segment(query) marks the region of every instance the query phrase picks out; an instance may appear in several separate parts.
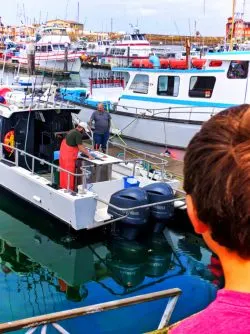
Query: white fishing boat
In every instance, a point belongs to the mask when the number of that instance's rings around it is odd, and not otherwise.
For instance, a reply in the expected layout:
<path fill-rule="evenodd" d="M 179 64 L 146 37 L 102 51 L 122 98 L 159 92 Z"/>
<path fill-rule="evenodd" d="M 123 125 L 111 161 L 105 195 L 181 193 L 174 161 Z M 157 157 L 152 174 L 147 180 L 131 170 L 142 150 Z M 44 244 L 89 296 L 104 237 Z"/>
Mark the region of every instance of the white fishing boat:
<path fill-rule="evenodd" d="M 113 43 L 111 40 L 104 39 L 93 42 L 88 42 L 86 46 L 86 54 L 89 56 L 103 56 L 107 54 L 109 49 Z"/>
<path fill-rule="evenodd" d="M 27 43 L 25 49 L 21 49 L 19 55 L 12 58 L 12 62 L 16 62 L 24 65 L 28 65 L 28 58 L 27 54 L 29 49 L 33 48 L 35 53 L 35 66 L 48 69 L 54 71 L 58 70 L 65 71 L 72 73 L 79 73 L 81 66 L 80 56 L 82 55 L 82 52 L 71 48 L 71 42 L 69 37 L 66 32 L 66 29 L 57 27 L 49 27 L 48 29 L 44 28 L 40 39 L 39 39 L 34 46 L 33 43 Z"/>
<path fill-rule="evenodd" d="M 95 228 L 115 221 L 130 222 L 139 219 L 139 224 L 145 224 L 149 213 L 148 208 L 152 206 L 157 207 L 157 203 L 161 202 L 160 211 L 165 207 L 166 214 L 170 211 L 169 206 L 175 202 L 174 191 L 179 187 L 179 181 L 163 172 L 167 162 L 161 159 L 154 161 L 154 165 L 158 165 L 161 169 L 161 176 L 157 175 L 157 179 L 149 173 L 141 173 L 137 167 L 142 159 L 132 160 L 133 168 L 124 169 L 124 160 L 119 158 L 103 154 L 99 152 L 91 152 L 95 160 L 90 160 L 80 155 L 78 156 L 76 173 L 72 173 L 58 166 L 54 161 L 58 157 L 61 141 L 73 126 L 71 113 L 78 114 L 80 110 L 68 105 L 56 101 L 57 87 L 50 86 L 43 96 L 35 96 L 26 92 L 6 93 L 5 98 L 5 104 L 0 104 L 0 131 L 1 135 L 0 150 L 0 186 L 5 188 L 42 210 L 68 224 L 76 230 Z M 154 185 L 163 189 L 163 194 L 159 193 L 159 201 L 149 200 L 148 190 L 144 186 Z M 58 174 L 63 173 L 68 180 L 67 186 L 62 188 L 58 179 Z M 75 183 L 75 190 L 70 190 L 70 180 L 73 176 Z M 116 200 L 117 197 L 121 198 L 117 204 Z M 165 195 L 166 191 L 171 193 Z"/>
<path fill-rule="evenodd" d="M 143 142 L 185 149 L 191 139 L 199 130 L 203 122 L 207 120 L 213 115 L 226 108 L 245 103 L 250 103 L 249 68 L 250 52 L 226 52 L 206 54 L 206 60 L 200 59 L 192 60 L 192 65 L 188 68 L 185 60 L 173 60 L 165 59 L 163 68 L 163 60 L 155 57 L 146 63 L 144 63 L 144 67 L 133 67 L 113 68 L 113 72 L 124 73 L 129 79 L 126 86 L 121 93 L 117 92 L 116 97 L 112 97 L 113 108 L 109 108 L 113 122 L 113 130 L 122 136 Z M 99 102 L 108 101 L 108 88 L 95 88 L 88 98 Z M 84 108 L 79 116 L 81 120 L 88 121 L 92 113 L 92 109 Z"/>
<path fill-rule="evenodd" d="M 106 64 L 110 64 L 111 67 L 116 66 L 124 66 L 131 65 L 133 59 L 138 59 L 147 58 L 152 52 L 152 47 L 149 42 L 146 38 L 145 34 L 141 34 L 138 28 L 135 28 L 133 32 L 134 33 L 126 34 L 120 40 L 116 42 L 109 48 L 104 57 L 102 57 L 101 62 Z"/>

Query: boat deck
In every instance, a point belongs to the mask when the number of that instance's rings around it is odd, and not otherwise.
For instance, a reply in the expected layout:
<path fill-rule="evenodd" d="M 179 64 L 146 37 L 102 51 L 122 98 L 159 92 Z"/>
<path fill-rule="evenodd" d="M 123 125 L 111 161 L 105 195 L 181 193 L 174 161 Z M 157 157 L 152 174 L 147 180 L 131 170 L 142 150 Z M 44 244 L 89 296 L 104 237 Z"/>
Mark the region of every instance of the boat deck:
<path fill-rule="evenodd" d="M 140 158 L 145 159 L 145 158 L 147 154 L 147 160 L 149 156 L 150 157 L 150 161 L 157 163 L 157 159 L 161 159 L 166 161 L 166 163 L 167 163 L 165 168 L 166 172 L 178 179 L 181 183 L 180 188 L 180 190 L 182 190 L 183 184 L 183 171 L 184 163 L 183 161 L 174 159 L 170 157 L 165 157 L 158 154 L 141 150 L 138 150 L 138 153 L 134 153 L 129 146 L 127 147 L 126 148 L 126 155 L 124 158 L 124 152 L 122 148 L 115 145 L 114 147 L 111 143 L 109 144 L 108 153 L 109 155 L 117 157 L 121 157 L 123 159 L 131 159 Z M 85 140 L 84 145 L 91 147 L 91 146 L 90 142 L 86 142 Z M 157 169 L 157 166 L 154 166 L 152 162 L 152 167 Z"/>

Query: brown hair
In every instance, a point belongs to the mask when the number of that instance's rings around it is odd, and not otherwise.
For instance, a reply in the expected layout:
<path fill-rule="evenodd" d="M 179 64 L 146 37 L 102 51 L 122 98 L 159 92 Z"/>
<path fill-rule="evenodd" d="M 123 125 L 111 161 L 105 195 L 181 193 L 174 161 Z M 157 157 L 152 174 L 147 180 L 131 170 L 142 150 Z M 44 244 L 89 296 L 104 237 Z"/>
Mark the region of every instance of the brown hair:
<path fill-rule="evenodd" d="M 201 221 L 210 226 L 212 234 L 212 238 L 221 245 L 226 247 L 231 250 L 236 251 L 241 257 L 246 258 L 250 257 L 250 105 L 241 105 L 241 106 L 230 108 L 218 114 L 205 123 L 189 144 L 184 161 L 184 188 L 187 193 L 191 195 L 197 210 L 198 217 Z"/>

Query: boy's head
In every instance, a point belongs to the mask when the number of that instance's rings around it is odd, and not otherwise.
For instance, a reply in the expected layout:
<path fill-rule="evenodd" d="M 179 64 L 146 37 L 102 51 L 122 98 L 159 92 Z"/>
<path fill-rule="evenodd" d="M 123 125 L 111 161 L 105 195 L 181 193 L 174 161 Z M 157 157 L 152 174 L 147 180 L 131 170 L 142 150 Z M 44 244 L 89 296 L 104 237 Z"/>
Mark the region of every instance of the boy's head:
<path fill-rule="evenodd" d="M 240 105 L 242 106 L 230 108 L 213 117 L 203 125 L 200 131 L 194 136 L 189 145 L 185 156 L 184 165 L 184 188 L 187 194 L 187 198 L 188 212 L 196 232 L 202 234 L 205 240 L 212 249 L 216 252 L 216 247 L 217 244 L 237 253 L 241 258 L 250 258 L 250 105 Z"/>

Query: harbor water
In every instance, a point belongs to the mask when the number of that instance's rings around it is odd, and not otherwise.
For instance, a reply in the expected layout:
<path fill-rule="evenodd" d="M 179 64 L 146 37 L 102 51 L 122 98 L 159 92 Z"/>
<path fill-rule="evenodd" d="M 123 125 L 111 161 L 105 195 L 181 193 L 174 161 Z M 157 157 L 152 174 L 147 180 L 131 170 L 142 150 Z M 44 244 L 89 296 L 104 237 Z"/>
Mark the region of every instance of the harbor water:
<path fill-rule="evenodd" d="M 1 264 L 0 279 L 1 293 L 0 322 L 7 322 L 28 317 L 90 305 L 177 287 L 181 289 L 182 293 L 171 319 L 171 324 L 203 309 L 214 299 L 220 280 L 211 273 L 211 266 L 214 256 L 206 247 L 202 240 L 187 230 L 178 230 L 166 227 L 163 233 L 146 235 L 135 241 L 124 240 L 114 233 L 110 227 L 85 233 L 77 233 L 70 231 L 68 227 L 49 217 L 5 190 L 1 189 L 0 196 L 0 260 Z M 70 333 L 143 333 L 157 328 L 167 301 L 167 299 L 138 305 L 59 322 Z M 187 221 L 183 222 L 181 216 L 173 226 L 187 226 Z M 55 329 L 49 326 L 48 333 L 54 333 Z M 25 329 L 18 333 L 26 333 Z"/>

